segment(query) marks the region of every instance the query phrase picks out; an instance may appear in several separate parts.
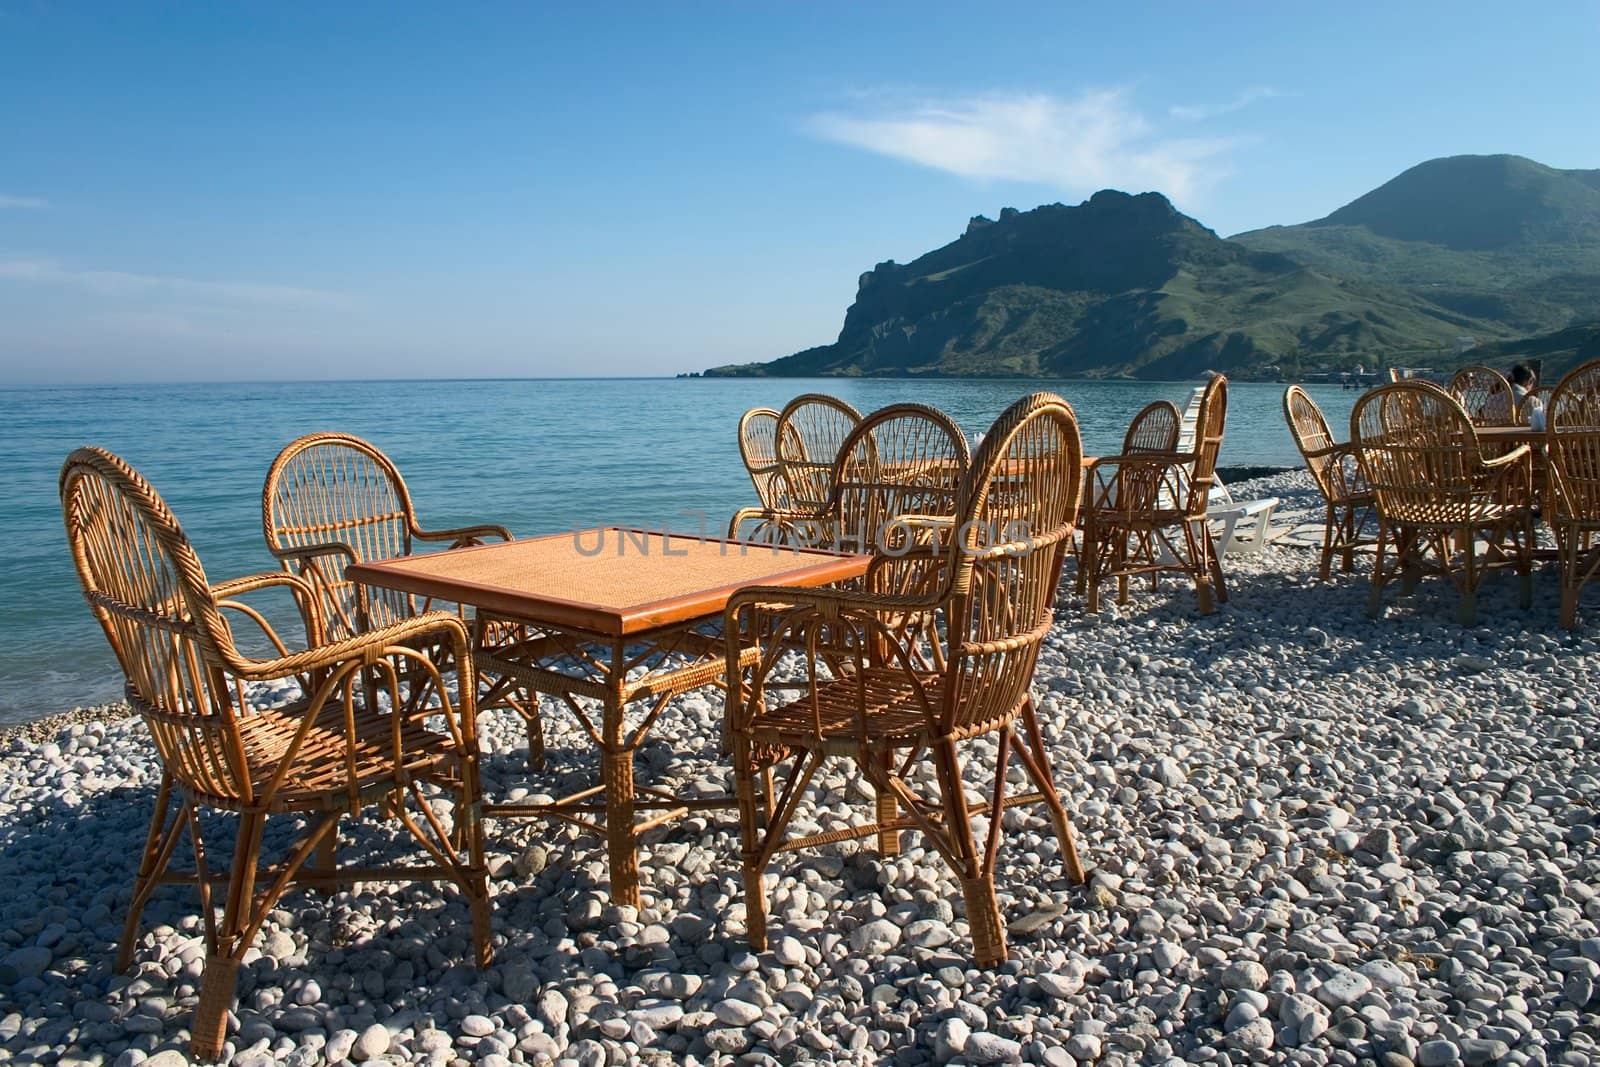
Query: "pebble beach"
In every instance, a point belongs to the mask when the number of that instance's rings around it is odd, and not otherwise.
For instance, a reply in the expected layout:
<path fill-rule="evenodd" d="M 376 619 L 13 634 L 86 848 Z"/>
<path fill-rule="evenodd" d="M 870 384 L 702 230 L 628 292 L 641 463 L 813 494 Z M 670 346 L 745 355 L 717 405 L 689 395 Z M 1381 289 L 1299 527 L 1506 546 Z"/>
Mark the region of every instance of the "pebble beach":
<path fill-rule="evenodd" d="M 291 895 L 274 913 L 246 958 L 226 1061 L 241 1067 L 330 1064 L 800 1064 L 1268 1064 L 1412 1067 L 1600 1064 L 1600 633 L 1594 601 L 1573 634 L 1557 628 L 1555 575 L 1537 574 L 1533 608 L 1519 609 L 1515 580 L 1490 578 L 1480 594 L 1477 626 L 1458 625 L 1453 590 L 1431 579 L 1376 621 L 1366 615 L 1369 558 L 1323 585 L 1314 550 L 1286 542 L 1227 559 L 1231 601 L 1202 619 L 1190 591 L 1171 578 L 1091 617 L 1067 582 L 1034 680 L 1044 727 L 1090 879 L 1070 886 L 1042 807 L 1008 810 L 996 877 L 1012 958 L 993 972 L 972 968 L 959 886 L 936 854 L 908 832 L 902 856 L 883 860 L 866 842 L 780 856 L 770 869 L 770 950 L 752 954 L 745 939 L 735 813 L 712 812 L 652 830 L 642 851 L 643 907 L 610 904 L 602 842 L 574 827 L 522 820 L 489 823 L 496 959 L 485 971 L 470 966 L 468 910 L 450 888 L 366 883 L 331 896 Z M 116 974 L 112 962 L 160 772 L 143 724 L 117 704 L 35 721 L 0 738 L 0 1062 L 181 1065 L 204 952 L 193 891 L 165 887 L 149 903 L 134 968 Z M 561 793 L 596 775 L 594 747 L 565 717 L 546 715 L 550 770 L 529 775 L 520 720 L 492 712 L 482 718 L 486 793 L 511 800 Z M 722 792 L 730 777 L 716 751 L 721 697 L 708 689 L 674 702 L 641 755 L 641 779 Z M 795 828 L 828 830 L 870 810 L 871 789 L 841 762 L 818 776 Z M 1321 500 L 1303 473 L 1233 485 L 1235 497 L 1279 496 L 1281 525 L 1321 518 Z M 391 829 L 370 820 L 343 824 L 350 858 L 396 843 Z M 981 791 L 994 746 L 971 745 L 969 787 Z M 207 850 L 227 854 L 229 819 L 213 816 Z"/>

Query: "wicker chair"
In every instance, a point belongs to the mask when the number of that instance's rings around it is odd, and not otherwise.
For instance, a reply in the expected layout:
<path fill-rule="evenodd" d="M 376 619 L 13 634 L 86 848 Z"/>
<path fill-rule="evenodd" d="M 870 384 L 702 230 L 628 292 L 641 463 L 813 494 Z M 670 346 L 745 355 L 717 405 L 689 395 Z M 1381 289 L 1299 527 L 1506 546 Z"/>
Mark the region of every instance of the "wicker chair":
<path fill-rule="evenodd" d="M 329 638 L 350 637 L 430 609 L 432 604 L 405 593 L 357 585 L 346 578 L 346 567 L 352 563 L 411 555 L 419 542 L 455 548 L 512 539 L 505 526 L 482 525 L 428 532 L 419 523 L 407 486 L 393 462 L 372 443 L 348 433 L 318 432 L 300 438 L 282 449 L 269 468 L 262 496 L 263 529 L 268 549 L 287 571 L 300 575 L 318 589 Z M 531 768 L 542 769 L 546 760 L 539 708 L 518 702 L 509 704 L 526 723 Z M 448 649 L 427 649 L 435 660 L 446 654 Z"/>
<path fill-rule="evenodd" d="M 1159 400 L 1152 402 L 1138 412 L 1130 423 L 1120 454 L 1127 455 L 1146 453 L 1170 453 L 1176 449 L 1182 425 L 1182 413 L 1171 401 Z M 1075 583 L 1078 595 L 1086 593 L 1089 572 L 1086 553 L 1079 558 Z M 1109 505 L 1116 499 L 1119 486 L 1114 479 L 1103 487 L 1103 501 Z M 1137 474 L 1130 471 L 1128 480 L 1131 489 L 1137 481 Z M 1150 572 L 1153 588 L 1158 580 L 1158 572 Z M 1146 549 L 1153 553 L 1155 547 L 1151 545 Z"/>
<path fill-rule="evenodd" d="M 393 462 L 373 444 L 351 434 L 320 431 L 300 438 L 282 449 L 269 468 L 262 496 L 263 528 L 269 550 L 288 571 L 302 575 L 320 591 L 330 637 L 347 637 L 418 613 L 428 607 L 406 593 L 357 586 L 344 576 L 347 564 L 411 555 L 418 541 L 459 548 L 512 537 L 504 526 L 482 525 L 431 532 L 421 528 L 407 486 Z"/>
<path fill-rule="evenodd" d="M 1561 569 L 1560 624 L 1569 630 L 1576 626 L 1578 604 L 1583 586 L 1600 574 L 1600 359 L 1578 366 L 1556 385 L 1547 404 L 1546 447 L 1554 508 L 1546 518 L 1557 539 Z"/>
<path fill-rule="evenodd" d="M 1516 398 L 1509 382 L 1501 373 L 1489 367 L 1476 365 L 1460 368 L 1452 378 L 1447 390 L 1460 404 L 1475 426 L 1488 425 L 1508 425 L 1516 422 Z"/>
<path fill-rule="evenodd" d="M 329 887 L 348 880 L 452 880 L 469 901 L 477 964 L 486 966 L 491 955 L 487 880 L 480 823 L 475 712 L 471 683 L 452 701 L 438 668 L 415 645 L 421 640 L 449 646 L 462 678 L 472 677 L 466 630 L 458 616 L 442 611 L 416 615 L 349 638 L 323 643 L 318 591 L 299 575 L 272 573 L 211 585 L 177 521 L 156 492 L 121 459 L 101 449 L 83 448 L 70 455 L 61 474 L 61 495 L 67 534 L 83 591 L 126 675 L 128 701 L 148 725 L 164 770 L 118 954 L 119 970 L 130 965 L 142 908 L 158 884 L 189 883 L 198 890 L 208 951 L 192 1031 L 192 1052 L 209 1060 L 222 1052 L 238 966 L 263 922 L 294 882 Z M 338 821 L 375 805 L 402 825 L 433 859 L 430 865 L 337 871 L 313 861 L 337 832 Z M 260 614 L 235 598 L 270 586 L 290 589 L 304 613 L 310 648 L 291 654 Z M 239 827 L 217 924 L 199 813 L 206 808 L 238 813 Z M 368 681 L 375 675 L 385 696 L 398 704 L 401 674 L 420 670 L 431 674 L 435 728 L 418 715 L 382 711 Z M 307 821 L 305 833 L 281 864 L 264 870 L 259 863 L 265 821 L 278 813 Z M 278 652 L 272 659 L 252 659 L 238 649 L 225 609 L 260 627 Z M 253 707 L 249 684 L 299 678 L 305 698 L 287 707 Z M 456 798 L 455 830 L 447 832 L 422 791 L 423 784 L 441 787 Z M 183 836 L 190 838 L 196 870 L 182 874 L 168 870 Z"/>
<path fill-rule="evenodd" d="M 1476 619 L 1476 593 L 1485 569 L 1510 566 L 1520 575 L 1523 607 L 1531 603 L 1531 552 L 1534 545 L 1530 448 L 1523 444 L 1494 459 L 1485 457 L 1468 414 L 1452 396 L 1433 385 L 1408 381 L 1376 388 L 1359 398 L 1351 414 L 1351 434 L 1364 476 L 1373 493 L 1380 522 L 1369 611 L 1376 618 L 1382 611 L 1382 587 L 1398 576 L 1406 593 L 1413 589 L 1431 551 L 1436 569 L 1447 575 L 1461 594 L 1459 614 L 1464 625 Z M 1480 558 L 1476 546 L 1479 533 L 1488 539 L 1489 552 Z"/>
<path fill-rule="evenodd" d="M 892 843 L 903 829 L 918 828 L 961 879 L 978 965 L 992 967 L 1006 958 L 1005 933 L 995 894 L 994 873 L 1004 808 L 1037 800 L 1046 803 L 1070 877 L 1081 882 L 1084 874 L 1051 770 L 1029 690 L 1040 645 L 1051 626 L 1055 589 L 1072 526 L 1081 475 L 1081 448 L 1075 415 L 1059 397 L 1035 393 L 1014 405 L 994 424 L 960 485 L 957 536 L 920 549 L 929 564 L 923 589 L 885 592 L 878 577 L 892 566 L 892 557 L 878 557 L 863 591 L 743 590 L 730 601 L 724 625 L 728 640 L 728 713 L 740 810 L 747 927 L 753 950 L 766 947 L 766 909 L 763 872 L 777 852 L 875 835 Z M 789 840 L 786 831 L 819 764 L 832 756 L 854 760 L 880 797 L 892 796 L 905 815 L 862 825 Z M 769 700 L 768 683 L 777 664 L 796 645 L 850 650 L 844 671 L 819 669 L 822 656 L 805 656 L 805 691 L 798 701 L 778 704 Z M 999 748 L 990 803 L 968 804 L 958 745 L 992 733 Z M 934 611 L 944 619 L 946 642 L 942 666 L 924 663 L 914 646 L 926 631 L 909 621 Z M 1005 797 L 1006 770 L 1015 754 L 1036 792 Z M 782 789 L 759 802 L 757 780 L 767 769 L 788 765 Z M 741 657 L 749 635 L 760 635 L 761 657 L 753 664 Z M 989 817 L 982 852 L 971 819 Z M 934 775 L 918 775 L 923 759 L 931 758 Z"/>
<path fill-rule="evenodd" d="M 754 408 L 745 412 L 739 422 L 739 446 L 742 460 L 752 481 L 762 508 L 773 510 L 786 510 L 786 495 L 782 491 L 782 481 L 777 479 L 779 468 L 776 450 L 776 429 L 779 412 L 769 408 Z"/>
<path fill-rule="evenodd" d="M 764 501 L 762 507 L 740 509 L 730 521 L 729 537 L 787 544 L 824 544 L 836 538 L 837 530 L 818 518 L 827 509 L 833 490 L 832 478 L 836 459 L 846 437 L 861 422 L 861 414 L 843 400 L 822 394 L 804 394 L 789 402 L 779 414 L 772 431 L 778 468 L 768 489 L 774 493 L 775 505 Z"/>
<path fill-rule="evenodd" d="M 1353 570 L 1355 549 L 1376 546 L 1375 537 L 1362 536 L 1370 520 L 1375 521 L 1373 495 L 1363 478 L 1353 443 L 1336 443 L 1320 409 L 1300 386 L 1289 386 L 1283 397 L 1284 412 L 1290 431 L 1312 477 L 1324 497 L 1326 508 L 1324 535 L 1321 550 L 1320 580 L 1330 581 L 1332 561 L 1336 554 L 1342 556 L 1342 569 L 1346 572 Z"/>
<path fill-rule="evenodd" d="M 1087 473 L 1083 562 L 1089 611 L 1099 611 L 1101 584 L 1114 577 L 1118 583 L 1118 603 L 1126 603 L 1130 577 L 1176 570 L 1194 582 L 1200 613 L 1211 614 L 1215 601 L 1227 602 L 1227 592 L 1217 549 L 1207 522 L 1209 499 L 1226 420 L 1227 388 L 1225 376 L 1215 374 L 1204 388 L 1192 451 L 1134 452 L 1095 460 Z"/>

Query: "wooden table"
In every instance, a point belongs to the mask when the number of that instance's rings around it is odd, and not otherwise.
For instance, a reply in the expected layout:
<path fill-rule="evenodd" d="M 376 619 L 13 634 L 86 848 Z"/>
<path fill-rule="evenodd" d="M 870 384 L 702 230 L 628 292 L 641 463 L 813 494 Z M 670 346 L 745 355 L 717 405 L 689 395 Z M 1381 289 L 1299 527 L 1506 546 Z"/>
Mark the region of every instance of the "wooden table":
<path fill-rule="evenodd" d="M 816 587 L 861 576 L 870 557 L 608 527 L 349 566 L 348 576 L 361 583 L 474 606 L 474 658 L 484 707 L 514 708 L 528 723 L 531 767 L 544 764 L 538 696 L 551 696 L 570 710 L 601 753 L 601 783 L 546 804 L 487 804 L 485 815 L 555 817 L 595 830 L 607 840 L 613 903 L 639 905 L 637 839 L 644 831 L 691 810 L 732 805 L 732 797 L 688 800 L 634 783 L 633 756 L 669 700 L 688 691 L 721 681 L 727 664 L 719 624 L 730 595 L 749 585 Z M 630 719 L 629 706 L 643 703 L 644 710 Z M 638 809 L 654 812 L 641 820 Z"/>

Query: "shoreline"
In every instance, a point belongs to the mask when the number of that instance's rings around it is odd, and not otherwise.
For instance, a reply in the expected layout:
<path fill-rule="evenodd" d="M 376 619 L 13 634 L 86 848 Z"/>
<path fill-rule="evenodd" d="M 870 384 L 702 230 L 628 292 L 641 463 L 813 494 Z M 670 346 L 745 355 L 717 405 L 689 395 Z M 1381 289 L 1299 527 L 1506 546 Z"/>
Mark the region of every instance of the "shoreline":
<path fill-rule="evenodd" d="M 52 741 L 63 732 L 73 727 L 98 721 L 108 723 L 117 722 L 134 717 L 131 707 L 122 701 L 100 705 L 76 707 L 65 711 L 48 714 L 26 722 L 0 725 L 0 750 L 11 747 L 17 740 L 37 745 Z"/>

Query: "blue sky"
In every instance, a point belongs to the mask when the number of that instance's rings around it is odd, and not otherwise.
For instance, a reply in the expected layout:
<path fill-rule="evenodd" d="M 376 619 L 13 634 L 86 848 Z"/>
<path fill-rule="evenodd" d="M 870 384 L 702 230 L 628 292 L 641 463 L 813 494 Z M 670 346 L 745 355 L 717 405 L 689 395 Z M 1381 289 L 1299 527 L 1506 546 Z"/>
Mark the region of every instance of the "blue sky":
<path fill-rule="evenodd" d="M 1424 158 L 1511 151 L 1560 167 L 1600 167 L 1600 5 L 1438 3 L 1301 5 L 816 3 L 474 5 L 237 3 L 79 6 L 0 0 L 0 371 L 10 383 L 165 379 L 660 374 L 773 357 L 834 339 L 860 274 L 882 259 L 908 260 L 959 235 L 970 215 L 1085 198 L 1098 188 L 1158 189 L 1219 233 L 1317 218 Z"/>

